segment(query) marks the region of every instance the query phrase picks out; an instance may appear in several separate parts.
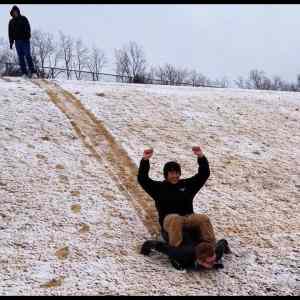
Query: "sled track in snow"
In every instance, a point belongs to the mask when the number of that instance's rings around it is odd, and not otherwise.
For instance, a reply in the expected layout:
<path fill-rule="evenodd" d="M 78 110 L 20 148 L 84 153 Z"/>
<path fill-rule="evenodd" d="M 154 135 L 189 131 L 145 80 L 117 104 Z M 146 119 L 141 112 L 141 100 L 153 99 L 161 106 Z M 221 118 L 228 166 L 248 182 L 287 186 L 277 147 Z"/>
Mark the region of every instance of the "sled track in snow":
<path fill-rule="evenodd" d="M 139 217 L 152 236 L 158 235 L 159 230 L 157 215 L 153 201 L 142 189 L 137 183 L 137 174 L 138 170 L 136 166 L 130 158 L 127 153 L 116 141 L 104 126 L 91 112 L 87 110 L 75 96 L 61 88 L 58 84 L 44 80 L 31 80 L 37 85 L 46 91 L 50 99 L 66 116 L 69 119 L 72 126 L 85 146 L 89 149 L 92 154 L 97 160 L 103 164 L 107 172 L 117 185 L 120 190 L 132 203 Z"/>

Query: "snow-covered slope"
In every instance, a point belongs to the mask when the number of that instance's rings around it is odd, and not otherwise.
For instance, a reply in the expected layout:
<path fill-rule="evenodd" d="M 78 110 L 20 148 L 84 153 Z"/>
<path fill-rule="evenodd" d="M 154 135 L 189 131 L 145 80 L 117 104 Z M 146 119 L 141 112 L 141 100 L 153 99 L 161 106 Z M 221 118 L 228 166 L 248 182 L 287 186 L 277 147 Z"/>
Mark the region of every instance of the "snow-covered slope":
<path fill-rule="evenodd" d="M 53 95 L 45 92 L 45 86 L 21 79 L 1 78 L 0 83 L 0 200 L 0 250 L 1 256 L 0 295 L 66 294 L 185 295 L 227 295 L 270 294 L 297 295 L 300 291 L 299 275 L 300 257 L 300 210 L 299 206 L 300 190 L 300 94 L 295 93 L 140 85 L 70 81 L 57 81 L 58 85 L 73 94 L 82 104 L 83 110 L 74 111 L 80 106 L 63 106 L 52 100 L 59 94 L 58 87 L 51 85 Z M 153 146 L 155 151 L 151 164 L 151 177 L 162 180 L 162 167 L 166 161 L 176 159 L 182 164 L 183 177 L 192 176 L 198 167 L 190 148 L 198 143 L 202 146 L 211 166 L 211 176 L 194 200 L 195 211 L 209 214 L 218 238 L 227 237 L 234 253 L 226 257 L 224 270 L 199 273 L 179 272 L 172 268 L 166 258 L 156 253 L 147 258 L 138 253 L 141 242 L 150 237 L 149 228 L 136 202 L 140 194 L 123 179 L 117 163 L 126 164 L 125 160 L 109 159 L 109 152 L 112 148 L 115 156 L 123 151 L 134 164 L 128 167 L 131 173 L 138 166 L 144 147 Z M 88 126 L 89 119 L 83 119 L 78 123 L 81 114 L 94 121 Z M 101 141 L 101 133 L 107 136 Z"/>

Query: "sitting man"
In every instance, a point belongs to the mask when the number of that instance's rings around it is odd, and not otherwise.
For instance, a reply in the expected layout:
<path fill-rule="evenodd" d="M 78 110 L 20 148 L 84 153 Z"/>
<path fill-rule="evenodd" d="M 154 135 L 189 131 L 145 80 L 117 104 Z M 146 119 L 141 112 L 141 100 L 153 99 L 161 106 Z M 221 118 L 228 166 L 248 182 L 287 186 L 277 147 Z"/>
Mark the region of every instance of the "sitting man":
<path fill-rule="evenodd" d="M 150 165 L 149 160 L 153 154 L 153 149 L 145 149 L 140 164 L 137 179 L 142 188 L 154 199 L 156 208 L 158 212 L 162 237 L 166 240 L 168 240 L 168 233 L 165 227 L 169 225 L 165 224 L 164 223 L 166 216 L 172 214 L 172 215 L 166 223 L 173 223 L 172 219 L 181 219 L 181 218 L 186 227 L 189 222 L 193 223 L 195 216 L 197 219 L 197 214 L 194 214 L 193 207 L 193 200 L 195 196 L 207 180 L 210 174 L 209 164 L 200 147 L 196 146 L 191 149 L 197 157 L 198 166 L 198 173 L 191 177 L 184 179 L 180 179 L 181 173 L 181 167 L 177 162 L 173 161 L 166 163 L 163 170 L 165 180 L 161 181 L 154 180 L 149 177 Z M 171 236 L 171 246 L 177 246 L 176 243 L 180 243 L 180 235 L 175 242 Z"/>
<path fill-rule="evenodd" d="M 153 149 L 146 149 L 141 160 L 138 173 L 138 182 L 147 193 L 154 199 L 156 208 L 158 212 L 162 236 L 167 243 L 156 241 L 146 241 L 142 248 L 142 253 L 152 249 L 165 253 L 170 257 L 172 262 L 178 261 L 178 257 L 183 258 L 183 265 L 194 264 L 196 260 L 203 267 L 210 268 L 214 266 L 217 260 L 216 249 L 220 249 L 216 246 L 224 245 L 224 242 L 217 244 L 215 238 L 213 228 L 208 217 L 202 214 L 195 214 L 193 210 L 193 199 L 202 186 L 204 185 L 210 174 L 209 164 L 207 159 L 198 145 L 191 149 L 197 157 L 198 166 L 198 172 L 194 176 L 184 179 L 180 179 L 181 173 L 181 166 L 176 162 L 172 161 L 165 164 L 163 172 L 165 179 L 164 181 L 155 181 L 149 177 L 150 165 L 149 160 L 153 154 Z M 192 244 L 188 244 L 187 249 L 184 245 L 184 231 L 192 232 L 196 230 L 195 238 Z"/>

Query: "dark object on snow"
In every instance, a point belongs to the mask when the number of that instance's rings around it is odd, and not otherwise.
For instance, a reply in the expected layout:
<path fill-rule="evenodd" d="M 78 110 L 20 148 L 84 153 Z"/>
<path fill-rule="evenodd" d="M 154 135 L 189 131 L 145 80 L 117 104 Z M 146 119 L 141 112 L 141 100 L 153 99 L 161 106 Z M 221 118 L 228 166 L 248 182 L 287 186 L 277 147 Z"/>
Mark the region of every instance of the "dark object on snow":
<path fill-rule="evenodd" d="M 147 240 L 142 245 L 140 253 L 144 255 L 149 256 L 152 250 L 154 250 L 167 255 L 169 258 L 171 263 L 176 269 L 181 270 L 187 269 L 198 270 L 205 269 L 198 265 L 196 261 L 196 256 L 195 245 L 192 244 L 175 247 L 170 246 L 167 242 L 165 242 L 154 240 Z M 222 239 L 217 242 L 215 249 L 216 257 L 216 262 L 214 266 L 215 269 L 225 268 L 224 267 L 222 260 L 223 255 L 231 253 L 228 243 L 225 239 Z"/>

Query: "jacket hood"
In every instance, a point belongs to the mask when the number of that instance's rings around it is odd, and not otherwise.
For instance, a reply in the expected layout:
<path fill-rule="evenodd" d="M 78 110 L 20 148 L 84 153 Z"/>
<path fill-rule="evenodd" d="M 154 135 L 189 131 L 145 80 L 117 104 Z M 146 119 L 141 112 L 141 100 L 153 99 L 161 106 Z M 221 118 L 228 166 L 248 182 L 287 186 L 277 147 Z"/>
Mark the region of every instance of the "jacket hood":
<path fill-rule="evenodd" d="M 16 6 L 13 6 L 10 12 L 10 14 L 13 18 L 12 12 L 14 11 L 17 11 L 19 16 L 20 14 L 20 8 L 19 10 L 18 6 L 14 5 Z"/>

